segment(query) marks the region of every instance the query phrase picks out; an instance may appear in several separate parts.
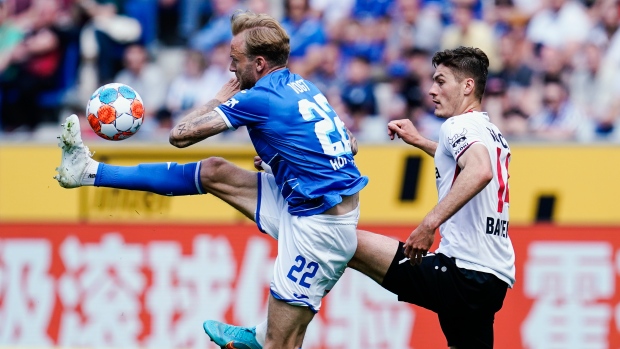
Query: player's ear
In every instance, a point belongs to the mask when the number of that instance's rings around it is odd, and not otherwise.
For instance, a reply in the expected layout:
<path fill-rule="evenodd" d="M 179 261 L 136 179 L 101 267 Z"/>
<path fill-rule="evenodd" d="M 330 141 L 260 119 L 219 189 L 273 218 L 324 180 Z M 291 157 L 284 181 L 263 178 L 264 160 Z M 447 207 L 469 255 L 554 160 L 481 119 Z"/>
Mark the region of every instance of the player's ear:
<path fill-rule="evenodd" d="M 475 87 L 475 82 L 473 78 L 466 78 L 463 83 L 464 83 L 464 91 L 466 95 L 469 95 L 474 93 Z"/>
<path fill-rule="evenodd" d="M 255 65 L 257 72 L 261 73 L 262 71 L 267 69 L 267 63 L 263 56 L 257 56 L 255 60 Z"/>

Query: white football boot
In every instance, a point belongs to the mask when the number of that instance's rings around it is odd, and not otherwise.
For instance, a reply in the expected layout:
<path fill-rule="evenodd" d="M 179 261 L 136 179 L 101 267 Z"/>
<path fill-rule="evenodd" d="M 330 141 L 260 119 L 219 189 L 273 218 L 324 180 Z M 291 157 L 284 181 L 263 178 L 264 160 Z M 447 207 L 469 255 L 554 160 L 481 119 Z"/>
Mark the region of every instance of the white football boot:
<path fill-rule="evenodd" d="M 79 118 L 74 114 L 66 118 L 65 124 L 62 124 L 62 134 L 58 137 L 59 141 L 58 145 L 62 150 L 62 158 L 60 166 L 55 169 L 59 173 L 54 177 L 59 183 L 61 187 L 68 188 L 74 188 L 82 186 L 81 181 L 85 171 L 90 163 L 94 161 L 88 147 L 83 144 L 81 137 Z"/>

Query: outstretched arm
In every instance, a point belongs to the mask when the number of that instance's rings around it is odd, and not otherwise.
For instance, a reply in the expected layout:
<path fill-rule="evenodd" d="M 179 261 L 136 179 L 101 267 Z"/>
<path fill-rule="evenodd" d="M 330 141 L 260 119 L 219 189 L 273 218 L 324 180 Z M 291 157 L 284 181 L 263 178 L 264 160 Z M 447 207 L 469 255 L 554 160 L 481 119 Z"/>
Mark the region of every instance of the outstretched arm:
<path fill-rule="evenodd" d="M 393 140 L 395 136 L 399 137 L 405 142 L 422 150 L 434 158 L 438 143 L 423 137 L 409 119 L 402 119 L 400 120 L 395 120 L 388 123 L 388 136 Z"/>
<path fill-rule="evenodd" d="M 196 109 L 185 115 L 175 127 L 170 132 L 169 139 L 170 143 L 176 147 L 183 148 L 201 141 L 207 138 L 220 133 L 228 129 L 228 127 L 220 114 L 214 110 L 218 106 L 232 97 L 239 91 L 239 83 L 235 77 L 227 82 L 213 99 L 203 106 Z"/>
<path fill-rule="evenodd" d="M 420 224 L 411 234 L 405 243 L 405 255 L 410 258 L 412 263 L 420 264 L 423 256 L 428 252 L 434 240 L 435 230 L 450 217 L 451 217 L 476 195 L 483 189 L 484 189 L 493 178 L 493 172 L 490 157 L 487 148 L 480 143 L 475 143 L 458 159 L 458 165 L 462 170 L 454 182 L 448 193 L 424 218 Z"/>

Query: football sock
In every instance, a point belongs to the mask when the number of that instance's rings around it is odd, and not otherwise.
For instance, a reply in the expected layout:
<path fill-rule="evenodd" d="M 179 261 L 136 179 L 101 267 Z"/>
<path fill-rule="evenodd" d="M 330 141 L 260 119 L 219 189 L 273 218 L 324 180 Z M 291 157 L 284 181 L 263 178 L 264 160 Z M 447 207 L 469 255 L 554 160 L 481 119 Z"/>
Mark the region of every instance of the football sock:
<path fill-rule="evenodd" d="M 206 193 L 200 181 L 200 162 L 189 163 L 182 165 L 172 162 L 163 163 L 141 164 L 137 166 L 117 166 L 100 163 L 95 178 L 95 186 L 116 188 L 121 189 L 146 191 L 162 195 L 171 196 L 176 196 L 200 194 Z"/>
<path fill-rule="evenodd" d="M 94 185 L 96 179 L 97 171 L 98 173 L 99 162 L 98 162 L 94 160 L 90 159 L 84 172 L 83 172 L 80 184 L 84 186 L 90 186 Z"/>
<path fill-rule="evenodd" d="M 267 328 L 267 320 L 266 320 L 261 323 L 257 325 L 255 329 L 256 333 L 255 337 L 257 342 L 263 347 L 265 343 L 266 334 Z"/>

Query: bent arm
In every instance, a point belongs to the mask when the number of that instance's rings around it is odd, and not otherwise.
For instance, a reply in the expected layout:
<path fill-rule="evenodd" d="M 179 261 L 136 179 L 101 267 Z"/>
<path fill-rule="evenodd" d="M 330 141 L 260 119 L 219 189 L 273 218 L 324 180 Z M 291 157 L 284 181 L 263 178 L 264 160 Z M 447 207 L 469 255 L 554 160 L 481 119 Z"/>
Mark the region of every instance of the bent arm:
<path fill-rule="evenodd" d="M 412 145 L 422 150 L 426 153 L 432 157 L 434 157 L 438 146 L 438 142 L 433 141 L 423 137 L 420 137 L 420 138 L 416 143 Z"/>
<path fill-rule="evenodd" d="M 438 143 L 424 137 L 419 133 L 417 129 L 409 119 L 403 119 L 399 120 L 393 120 L 388 123 L 388 136 L 393 140 L 395 136 L 399 137 L 406 143 L 414 146 L 422 150 L 432 157 L 434 157 L 438 144 Z"/>
<path fill-rule="evenodd" d="M 444 199 L 439 202 L 425 217 L 420 225 L 433 231 L 439 227 L 444 222 L 451 217 L 476 195 L 483 189 L 484 189 L 493 178 L 493 172 L 490 157 L 487 149 L 482 143 L 475 143 L 458 159 L 458 164 L 462 170 L 454 182 L 452 187 Z"/>
<path fill-rule="evenodd" d="M 187 147 L 214 135 L 218 134 L 228 129 L 228 127 L 220 114 L 213 110 L 222 103 L 217 99 L 213 99 L 203 106 L 192 111 L 181 119 L 179 123 L 170 131 L 169 140 L 172 145 L 179 148 Z"/>
<path fill-rule="evenodd" d="M 228 82 L 224 84 L 214 98 L 203 106 L 192 111 L 183 117 L 179 123 L 170 131 L 169 139 L 170 143 L 176 147 L 183 148 L 201 141 L 207 138 L 220 133 L 228 129 L 228 126 L 223 117 L 214 109 L 234 96 L 240 89 L 239 81 L 235 78 L 231 78 Z"/>

